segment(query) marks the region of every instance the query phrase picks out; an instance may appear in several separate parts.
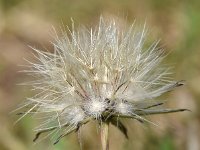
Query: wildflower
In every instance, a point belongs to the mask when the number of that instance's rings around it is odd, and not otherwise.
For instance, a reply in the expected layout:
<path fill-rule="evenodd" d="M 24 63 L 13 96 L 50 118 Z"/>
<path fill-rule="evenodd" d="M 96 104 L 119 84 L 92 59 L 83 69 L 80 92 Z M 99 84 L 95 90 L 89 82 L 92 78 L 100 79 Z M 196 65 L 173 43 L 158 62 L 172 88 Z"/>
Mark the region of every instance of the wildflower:
<path fill-rule="evenodd" d="M 171 73 L 168 68 L 163 67 L 160 64 L 165 55 L 161 49 L 157 48 L 158 42 L 153 43 L 149 48 L 144 48 L 146 32 L 145 25 L 143 30 L 139 31 L 132 25 L 125 32 L 119 28 L 114 20 L 107 22 L 101 17 L 99 25 L 95 28 L 90 30 L 84 28 L 78 31 L 71 30 L 69 36 L 65 31 L 61 37 L 56 37 L 54 44 L 54 53 L 42 51 L 32 48 L 37 54 L 36 59 L 40 62 L 36 63 L 30 62 L 30 69 L 25 71 L 37 79 L 30 83 L 37 92 L 37 94 L 31 98 L 28 98 L 24 107 L 28 109 L 23 113 L 21 118 L 28 114 L 43 115 L 43 121 L 36 129 L 37 133 L 34 141 L 37 140 L 41 133 L 53 131 L 57 132 L 62 130 L 62 132 L 55 142 L 54 145 L 63 137 L 74 131 L 78 131 L 81 126 L 92 120 L 96 120 L 100 125 L 102 129 L 102 145 L 106 145 L 108 127 L 109 123 L 113 124 L 128 138 L 127 130 L 123 123 L 119 120 L 122 118 L 134 119 L 143 122 L 150 122 L 142 116 L 148 115 L 184 111 L 187 109 L 165 109 L 157 107 L 164 104 L 156 98 L 163 94 L 172 90 L 176 87 L 183 85 L 183 81 L 173 81 L 169 76 Z"/>

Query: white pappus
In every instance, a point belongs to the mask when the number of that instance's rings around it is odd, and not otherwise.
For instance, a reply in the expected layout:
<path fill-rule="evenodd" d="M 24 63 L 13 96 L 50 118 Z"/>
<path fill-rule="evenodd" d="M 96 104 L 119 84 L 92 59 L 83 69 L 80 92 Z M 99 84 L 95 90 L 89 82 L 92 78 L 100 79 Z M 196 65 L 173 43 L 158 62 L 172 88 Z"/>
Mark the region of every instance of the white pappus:
<path fill-rule="evenodd" d="M 89 30 L 85 28 L 77 30 L 73 28 L 68 33 L 64 31 L 61 37 L 56 36 L 53 43 L 54 49 L 53 53 L 42 51 L 32 48 L 37 54 L 33 56 L 39 61 L 35 63 L 29 61 L 30 64 L 29 69 L 24 71 L 36 79 L 30 83 L 37 94 L 31 98 L 28 98 L 26 102 L 23 106 L 26 111 L 19 113 L 21 115 L 20 119 L 29 114 L 42 117 L 42 123 L 35 129 L 37 132 L 34 142 L 43 132 L 56 132 L 62 130 L 61 134 L 54 143 L 55 144 L 63 137 L 73 131 L 77 131 L 81 126 L 92 120 L 97 120 L 98 123 L 105 122 L 109 122 L 120 129 L 127 137 L 127 130 L 120 120 L 122 118 L 136 119 L 141 122 L 149 122 L 143 116 L 145 115 L 183 111 L 187 109 L 165 109 L 157 107 L 164 103 L 155 99 L 166 92 L 170 91 L 176 87 L 183 85 L 181 81 L 173 81 L 169 76 L 171 73 L 169 68 L 164 67 L 160 64 L 164 56 L 163 50 L 157 48 L 158 42 L 153 43 L 150 47 L 145 47 L 145 40 L 147 31 L 144 24 L 143 30 L 139 30 L 133 25 L 123 30 L 117 24 L 115 20 L 105 21 L 101 16 L 99 24 L 96 27 Z"/>

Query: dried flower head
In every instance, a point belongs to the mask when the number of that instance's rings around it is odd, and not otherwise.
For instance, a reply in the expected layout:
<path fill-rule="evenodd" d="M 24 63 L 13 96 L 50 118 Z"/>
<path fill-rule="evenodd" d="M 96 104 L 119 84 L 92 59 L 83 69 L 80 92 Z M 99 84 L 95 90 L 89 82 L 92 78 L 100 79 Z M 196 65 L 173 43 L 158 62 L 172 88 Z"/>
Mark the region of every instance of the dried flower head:
<path fill-rule="evenodd" d="M 125 118 L 135 119 L 141 122 L 151 122 L 144 118 L 145 115 L 183 111 L 187 109 L 165 109 L 158 107 L 164 103 L 155 99 L 166 92 L 170 91 L 176 87 L 183 85 L 182 81 L 172 81 L 169 75 L 171 74 L 170 69 L 159 65 L 164 57 L 163 50 L 157 48 L 158 42 L 156 42 L 147 48 L 145 45 L 146 30 L 144 25 L 143 30 L 138 30 L 132 25 L 126 30 L 121 30 L 114 20 L 106 22 L 102 17 L 99 24 L 96 28 L 89 30 L 82 28 L 76 32 L 74 29 L 68 31 L 71 33 L 63 32 L 62 37 L 55 37 L 54 48 L 54 53 L 41 51 L 33 48 L 36 53 L 35 57 L 40 62 L 36 63 L 30 62 L 30 68 L 25 71 L 37 79 L 30 83 L 37 92 L 37 94 L 31 98 L 28 98 L 23 106 L 27 109 L 22 115 L 19 119 L 23 118 L 26 114 L 32 114 L 42 116 L 42 123 L 35 129 L 37 133 L 34 141 L 38 139 L 39 135 L 45 132 L 51 131 L 50 133 L 61 131 L 60 135 L 55 142 L 56 143 L 63 137 L 73 131 L 77 131 L 83 125 L 92 120 L 97 120 L 98 123 L 110 123 L 117 127 L 128 137 L 126 128 L 120 119 Z"/>

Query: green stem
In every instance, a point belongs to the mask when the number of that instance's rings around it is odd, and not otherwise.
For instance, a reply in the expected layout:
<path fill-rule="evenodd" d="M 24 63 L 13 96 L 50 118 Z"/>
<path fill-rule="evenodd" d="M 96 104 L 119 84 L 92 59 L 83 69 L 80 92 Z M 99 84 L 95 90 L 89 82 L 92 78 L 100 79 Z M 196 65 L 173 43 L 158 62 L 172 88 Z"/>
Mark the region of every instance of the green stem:
<path fill-rule="evenodd" d="M 101 127 L 101 138 L 102 150 L 109 150 L 109 141 L 108 137 L 109 131 L 109 122 L 102 122 Z"/>

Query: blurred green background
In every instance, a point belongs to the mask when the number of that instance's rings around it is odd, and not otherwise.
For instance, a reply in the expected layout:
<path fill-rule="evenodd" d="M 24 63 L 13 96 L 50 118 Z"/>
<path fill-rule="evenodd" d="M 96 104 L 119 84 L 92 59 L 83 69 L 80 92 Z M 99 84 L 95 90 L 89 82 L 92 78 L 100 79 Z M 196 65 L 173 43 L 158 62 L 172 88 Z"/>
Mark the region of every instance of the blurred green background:
<path fill-rule="evenodd" d="M 44 149 L 51 150 L 77 150 L 79 147 L 75 133 L 63 139 L 60 143 L 55 146 L 47 139 L 37 144 L 31 143 L 34 136 L 33 128 L 36 123 L 28 116 L 16 125 L 13 124 L 17 118 L 15 114 L 9 114 L 14 108 L 27 97 L 34 94 L 26 87 L 16 85 L 23 82 L 29 78 L 26 75 L 18 72 L 24 68 L 17 65 L 27 64 L 22 58 L 29 58 L 31 54 L 31 50 L 28 45 L 34 46 L 41 49 L 53 49 L 49 42 L 53 39 L 51 35 L 52 26 L 59 30 L 62 23 L 71 26 L 71 17 L 78 23 L 84 24 L 88 27 L 93 26 L 98 22 L 100 14 L 107 18 L 114 17 L 119 17 L 121 22 L 130 24 L 135 20 L 140 24 L 146 21 L 149 28 L 152 39 L 161 39 L 161 44 L 170 54 L 165 61 L 174 66 L 174 78 L 178 80 L 182 79 L 186 80 L 186 86 L 179 88 L 172 92 L 166 94 L 163 98 L 168 100 L 168 106 L 175 108 L 187 108 L 193 111 L 174 114 L 160 115 L 150 117 L 152 121 L 159 124 L 159 127 L 151 126 L 144 126 L 134 121 L 127 121 L 130 139 L 126 140 L 122 134 L 113 127 L 111 127 L 110 136 L 110 150 L 117 150 L 200 150 L 200 52 L 200 0 L 117 0 L 0 0 L 0 150 L 40 150 Z M 86 125 L 83 135 L 83 149 L 88 150 L 96 150 L 100 149 L 100 137 L 95 124 Z"/>

